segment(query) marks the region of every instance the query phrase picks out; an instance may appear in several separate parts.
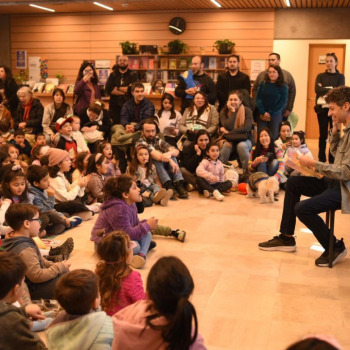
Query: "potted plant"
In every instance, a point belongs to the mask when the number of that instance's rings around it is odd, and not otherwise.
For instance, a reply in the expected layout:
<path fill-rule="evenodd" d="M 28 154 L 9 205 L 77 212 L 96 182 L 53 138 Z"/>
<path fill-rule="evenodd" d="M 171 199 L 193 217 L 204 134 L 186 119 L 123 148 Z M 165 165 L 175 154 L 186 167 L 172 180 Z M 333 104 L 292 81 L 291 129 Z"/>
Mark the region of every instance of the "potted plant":
<path fill-rule="evenodd" d="M 137 54 L 138 53 L 137 48 L 137 43 L 135 43 L 128 41 L 124 41 L 126 42 L 121 42 L 119 43 L 122 48 L 122 51 L 123 55 L 133 54 Z"/>
<path fill-rule="evenodd" d="M 62 84 L 64 82 L 65 78 L 63 74 L 59 73 L 58 72 L 55 76 L 57 79 L 58 77 L 59 83 L 60 84 Z"/>
<path fill-rule="evenodd" d="M 28 86 L 27 83 L 29 78 L 29 74 L 28 70 L 20 70 L 18 74 L 14 74 L 13 76 L 16 81 L 17 82 L 19 86 Z"/>
<path fill-rule="evenodd" d="M 228 39 L 223 39 L 225 40 L 218 40 L 214 43 L 213 48 L 213 52 L 215 48 L 216 49 L 219 51 L 219 54 L 230 54 L 235 44 L 236 43 L 234 43 Z"/>
<path fill-rule="evenodd" d="M 169 42 L 167 45 L 169 49 L 169 54 L 177 54 L 186 53 L 187 50 L 189 50 L 189 46 L 180 40 L 176 39 Z"/>

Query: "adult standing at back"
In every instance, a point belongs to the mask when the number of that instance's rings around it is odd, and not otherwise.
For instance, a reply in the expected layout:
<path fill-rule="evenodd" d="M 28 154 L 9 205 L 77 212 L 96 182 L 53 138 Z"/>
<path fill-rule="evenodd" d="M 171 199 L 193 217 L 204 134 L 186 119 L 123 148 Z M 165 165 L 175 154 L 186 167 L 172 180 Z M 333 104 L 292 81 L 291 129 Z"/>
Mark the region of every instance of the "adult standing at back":
<path fill-rule="evenodd" d="M 315 110 L 317 114 L 318 121 L 319 127 L 319 150 L 318 157 L 320 162 L 326 162 L 326 141 L 328 137 L 328 131 L 332 124 L 332 119 L 328 115 L 329 111 L 328 104 L 326 104 L 324 97 L 331 89 L 336 87 L 345 85 L 345 79 L 344 75 L 340 73 L 337 69 L 338 61 L 337 56 L 333 53 L 326 53 L 326 72 L 318 74 L 315 84 L 316 102 Z M 329 155 L 328 159 L 330 164 L 334 164 L 334 157 L 329 150 Z"/>
<path fill-rule="evenodd" d="M 5 66 L 0 66 L 0 81 L 2 84 L 4 91 L 4 105 L 10 112 L 13 119 L 15 117 L 15 113 L 19 104 L 19 100 L 17 94 L 17 92 L 19 88 L 16 82 L 12 76 L 12 73 L 9 67 Z"/>
<path fill-rule="evenodd" d="M 128 64 L 129 60 L 127 55 L 122 55 L 118 57 L 117 64 L 112 67 L 113 72 L 110 75 L 107 81 L 105 89 L 110 96 L 109 111 L 110 119 L 112 117 L 113 125 L 121 123 L 120 118 L 121 114 L 121 110 L 125 102 L 132 98 L 131 89 L 132 84 L 138 80 L 136 72 L 132 71 L 128 68 Z"/>
<path fill-rule="evenodd" d="M 240 64 L 240 55 L 231 55 L 228 59 L 228 67 L 227 71 L 219 75 L 216 85 L 217 89 L 217 94 L 219 102 L 219 111 L 221 111 L 223 107 L 225 107 L 228 100 L 228 96 L 230 91 L 245 89 L 250 96 L 251 86 L 250 79 L 247 74 L 243 73 L 239 70 Z"/>
<path fill-rule="evenodd" d="M 83 62 L 79 70 L 74 90 L 74 94 L 76 95 L 76 99 L 74 109 L 74 113 L 79 116 L 82 110 L 88 108 L 90 104 L 97 100 L 101 99 L 101 95 L 100 90 L 98 84 L 98 77 L 92 63 L 88 62 Z"/>
<path fill-rule="evenodd" d="M 284 79 L 284 83 L 288 86 L 288 96 L 286 104 L 282 111 L 282 116 L 285 121 L 288 118 L 293 109 L 296 93 L 296 88 L 294 79 L 291 73 L 281 68 L 283 75 Z M 260 84 L 265 78 L 267 74 L 267 70 L 260 73 L 254 83 L 252 90 L 253 99 L 256 99 L 258 88 Z M 270 66 L 280 66 L 281 60 L 279 53 L 270 53 L 268 61 Z"/>
<path fill-rule="evenodd" d="M 197 91 L 203 91 L 207 95 L 209 103 L 214 106 L 217 98 L 216 86 L 212 78 L 203 71 L 204 65 L 203 60 L 201 56 L 196 56 L 192 58 L 191 69 L 193 76 L 193 84 L 188 84 L 183 76 L 179 76 L 178 85 L 175 90 L 175 96 L 182 98 L 181 110 L 181 114 L 183 114 L 186 108 L 190 106 L 194 96 Z"/>

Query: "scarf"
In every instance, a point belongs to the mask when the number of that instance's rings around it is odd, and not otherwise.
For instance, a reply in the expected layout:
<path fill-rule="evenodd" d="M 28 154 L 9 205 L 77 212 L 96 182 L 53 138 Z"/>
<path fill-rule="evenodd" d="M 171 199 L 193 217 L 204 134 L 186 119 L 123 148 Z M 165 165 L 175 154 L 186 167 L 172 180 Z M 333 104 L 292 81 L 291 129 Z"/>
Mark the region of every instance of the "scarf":
<path fill-rule="evenodd" d="M 27 105 L 22 105 L 22 106 L 24 110 L 23 118 L 23 122 L 27 122 L 25 121 L 29 120 L 29 114 L 33 104 L 33 98 L 31 98 L 31 99 L 28 103 Z"/>
<path fill-rule="evenodd" d="M 98 124 L 98 125 L 102 125 L 103 123 L 103 110 L 101 110 L 101 112 L 97 119 L 93 120 L 91 118 L 91 113 L 88 109 L 87 112 L 87 114 L 89 118 L 90 122 L 94 122 Z"/>
<path fill-rule="evenodd" d="M 210 106 L 207 107 L 199 117 L 198 116 L 198 111 L 196 107 L 197 106 L 193 106 L 193 111 L 191 115 L 187 117 L 186 122 L 186 126 L 190 129 L 194 131 L 200 130 L 203 129 L 207 129 L 207 125 L 209 117 L 210 111 L 211 111 Z"/>

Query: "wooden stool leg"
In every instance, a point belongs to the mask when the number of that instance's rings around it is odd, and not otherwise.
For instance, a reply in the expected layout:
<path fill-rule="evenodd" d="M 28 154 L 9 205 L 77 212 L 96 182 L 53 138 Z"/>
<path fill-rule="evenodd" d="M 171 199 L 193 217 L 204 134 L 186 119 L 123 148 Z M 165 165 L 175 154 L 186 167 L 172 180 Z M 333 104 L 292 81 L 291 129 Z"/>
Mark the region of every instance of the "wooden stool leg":
<path fill-rule="evenodd" d="M 330 230 L 329 250 L 329 268 L 332 268 L 333 255 L 334 247 L 334 224 L 335 214 L 335 210 L 331 210 L 327 212 L 327 214 L 329 223 L 328 226 Z M 326 220 L 327 222 L 327 217 Z"/>

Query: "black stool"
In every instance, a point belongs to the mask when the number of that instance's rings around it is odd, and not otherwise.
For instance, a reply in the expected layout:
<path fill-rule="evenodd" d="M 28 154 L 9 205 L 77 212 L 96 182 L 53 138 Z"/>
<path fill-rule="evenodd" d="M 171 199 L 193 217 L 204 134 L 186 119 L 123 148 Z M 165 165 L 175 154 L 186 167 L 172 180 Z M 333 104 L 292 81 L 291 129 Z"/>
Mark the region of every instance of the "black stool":
<path fill-rule="evenodd" d="M 329 229 L 330 229 L 329 248 L 329 268 L 332 268 L 333 257 L 334 247 L 334 229 L 335 211 L 337 210 L 328 210 L 326 213 L 326 224 Z"/>

